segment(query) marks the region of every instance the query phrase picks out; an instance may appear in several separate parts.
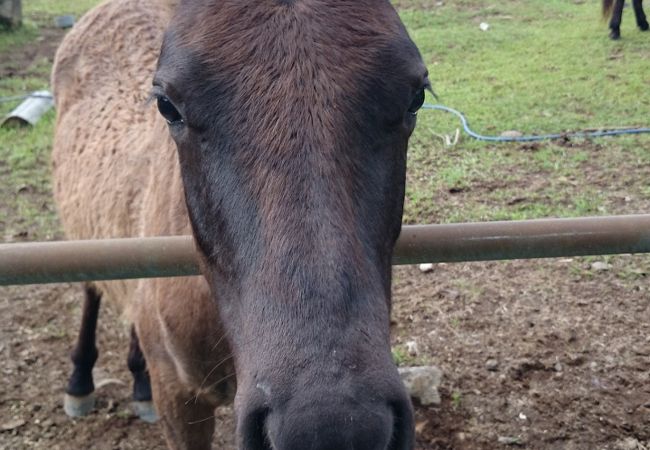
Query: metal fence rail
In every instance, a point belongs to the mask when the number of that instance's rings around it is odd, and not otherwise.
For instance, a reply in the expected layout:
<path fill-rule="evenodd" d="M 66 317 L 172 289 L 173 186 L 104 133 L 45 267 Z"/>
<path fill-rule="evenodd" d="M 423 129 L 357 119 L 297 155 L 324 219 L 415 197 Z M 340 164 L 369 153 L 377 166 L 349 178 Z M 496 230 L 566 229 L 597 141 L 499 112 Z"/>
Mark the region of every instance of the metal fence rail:
<path fill-rule="evenodd" d="M 393 263 L 397 265 L 427 262 L 451 262 L 520 259 L 635 253 L 650 253 L 650 215 L 630 215 L 626 216 L 593 217 L 570 219 L 543 219 L 539 220 L 433 225 L 404 226 L 396 247 Z M 0 285 L 179 276 L 198 275 L 198 264 L 193 241 L 190 236 L 166 237 L 0 244 Z"/>

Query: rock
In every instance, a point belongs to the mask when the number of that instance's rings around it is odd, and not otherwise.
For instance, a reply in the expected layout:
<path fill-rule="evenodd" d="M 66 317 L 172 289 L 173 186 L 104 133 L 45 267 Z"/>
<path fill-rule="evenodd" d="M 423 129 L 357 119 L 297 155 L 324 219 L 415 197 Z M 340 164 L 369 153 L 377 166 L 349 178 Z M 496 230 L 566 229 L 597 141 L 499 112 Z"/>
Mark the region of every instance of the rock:
<path fill-rule="evenodd" d="M 460 296 L 460 292 L 456 290 L 450 289 L 444 289 L 442 292 L 443 295 L 453 301 L 458 299 Z"/>
<path fill-rule="evenodd" d="M 490 25 L 489 24 L 485 22 L 481 22 L 479 26 L 479 28 L 483 31 L 488 31 L 490 27 Z"/>
<path fill-rule="evenodd" d="M 417 423 L 416 422 L 415 428 L 416 434 L 421 435 L 427 426 L 429 421 L 425 420 Z"/>
<path fill-rule="evenodd" d="M 518 437 L 500 436 L 498 437 L 498 441 L 500 444 L 509 445 L 523 445 L 523 444 L 522 440 Z"/>
<path fill-rule="evenodd" d="M 498 370 L 498 365 L 499 367 L 498 361 L 495 359 L 488 359 L 485 365 L 487 370 L 490 371 L 494 372 Z"/>
<path fill-rule="evenodd" d="M 442 371 L 438 368 L 434 366 L 421 366 L 419 367 L 406 367 L 398 369 L 400 376 L 410 395 L 417 400 L 423 405 L 439 405 L 441 401 L 438 389 L 440 385 L 442 376 Z"/>
<path fill-rule="evenodd" d="M 416 341 L 409 341 L 405 343 L 407 350 L 407 351 L 409 355 L 413 357 L 417 356 L 419 352 L 418 345 Z"/>
<path fill-rule="evenodd" d="M 645 446 L 640 442 L 636 439 L 632 437 L 628 437 L 623 440 L 618 442 L 617 443 L 615 448 L 618 450 L 645 450 Z"/>
<path fill-rule="evenodd" d="M 591 270 L 598 272 L 607 271 L 611 270 L 612 266 L 609 264 L 605 262 L 595 262 L 590 265 Z"/>
<path fill-rule="evenodd" d="M 515 130 L 506 130 L 508 131 L 504 131 L 501 133 L 501 137 L 510 138 L 518 138 L 523 136 L 523 133 L 519 131 Z"/>
<path fill-rule="evenodd" d="M 113 385 L 118 386 L 126 386 L 126 383 L 119 379 L 113 378 L 107 378 L 105 379 L 100 379 L 96 384 L 96 390 L 98 390 L 104 388 L 104 387 Z"/>
<path fill-rule="evenodd" d="M 423 273 L 429 273 L 433 271 L 434 267 L 435 266 L 431 263 L 424 263 L 419 265 L 419 270 Z"/>
<path fill-rule="evenodd" d="M 71 15 L 63 15 L 55 18 L 55 26 L 58 28 L 64 29 L 73 27 L 75 23 L 75 16 Z"/>
<path fill-rule="evenodd" d="M 9 421 L 8 421 L 0 425 L 0 430 L 5 431 L 10 431 L 18 428 L 26 424 L 25 420 L 21 419 L 14 419 Z"/>

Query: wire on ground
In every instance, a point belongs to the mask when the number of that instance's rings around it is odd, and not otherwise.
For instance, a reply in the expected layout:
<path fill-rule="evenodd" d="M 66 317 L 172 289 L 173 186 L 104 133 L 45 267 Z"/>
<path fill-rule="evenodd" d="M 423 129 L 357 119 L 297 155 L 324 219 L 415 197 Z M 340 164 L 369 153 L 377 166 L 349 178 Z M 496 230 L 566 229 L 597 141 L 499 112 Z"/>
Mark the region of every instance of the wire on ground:
<path fill-rule="evenodd" d="M 443 105 L 435 104 L 423 104 L 422 109 L 443 111 L 457 116 L 460 120 L 464 131 L 471 137 L 477 140 L 491 142 L 531 142 L 547 140 L 552 140 L 572 138 L 590 138 L 650 133 L 650 128 L 645 127 L 635 128 L 622 128 L 601 130 L 589 131 L 582 131 L 561 133 L 540 135 L 514 136 L 492 136 L 484 135 L 474 132 L 470 127 L 467 119 L 464 114 L 452 108 Z"/>
<path fill-rule="evenodd" d="M 21 95 L 4 97 L 0 97 L 0 103 L 4 103 L 17 101 L 22 100 L 29 98 L 40 98 L 53 99 L 53 95 L 33 94 L 28 94 L 26 95 Z"/>

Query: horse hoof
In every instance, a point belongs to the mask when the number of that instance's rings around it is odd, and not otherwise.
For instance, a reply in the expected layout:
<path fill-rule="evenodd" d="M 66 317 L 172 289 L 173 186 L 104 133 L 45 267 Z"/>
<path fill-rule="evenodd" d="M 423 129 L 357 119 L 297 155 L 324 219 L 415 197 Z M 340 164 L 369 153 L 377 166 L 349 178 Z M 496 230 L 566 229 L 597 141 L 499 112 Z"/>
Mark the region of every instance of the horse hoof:
<path fill-rule="evenodd" d="M 95 397 L 93 393 L 82 397 L 74 396 L 66 393 L 64 397 L 64 412 L 70 417 L 82 417 L 88 415 L 94 409 L 95 403 Z"/>
<path fill-rule="evenodd" d="M 620 38 L 620 34 L 612 32 L 609 36 L 611 40 L 619 40 Z"/>
<path fill-rule="evenodd" d="M 132 401 L 132 408 L 135 414 L 142 420 L 148 423 L 154 423 L 158 421 L 158 416 L 154 408 L 152 401 Z"/>
<path fill-rule="evenodd" d="M 648 31 L 650 28 L 650 24 L 646 22 L 647 23 L 639 25 L 640 30 L 643 31 Z"/>

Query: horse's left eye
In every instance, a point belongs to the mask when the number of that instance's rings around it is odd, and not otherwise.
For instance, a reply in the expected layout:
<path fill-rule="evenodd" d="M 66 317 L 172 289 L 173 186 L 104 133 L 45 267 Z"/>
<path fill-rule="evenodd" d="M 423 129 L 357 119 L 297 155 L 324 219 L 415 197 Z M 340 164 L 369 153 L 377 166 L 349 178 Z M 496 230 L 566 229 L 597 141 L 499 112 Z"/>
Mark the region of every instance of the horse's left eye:
<path fill-rule="evenodd" d="M 425 88 L 421 88 L 417 93 L 412 101 L 411 105 L 408 109 L 408 113 L 412 115 L 416 115 L 418 111 L 422 106 L 424 102 L 425 98 Z"/>
<path fill-rule="evenodd" d="M 179 124 L 184 122 L 181 115 L 168 98 L 160 95 L 157 99 L 157 105 L 160 113 L 166 120 L 170 125 Z"/>

